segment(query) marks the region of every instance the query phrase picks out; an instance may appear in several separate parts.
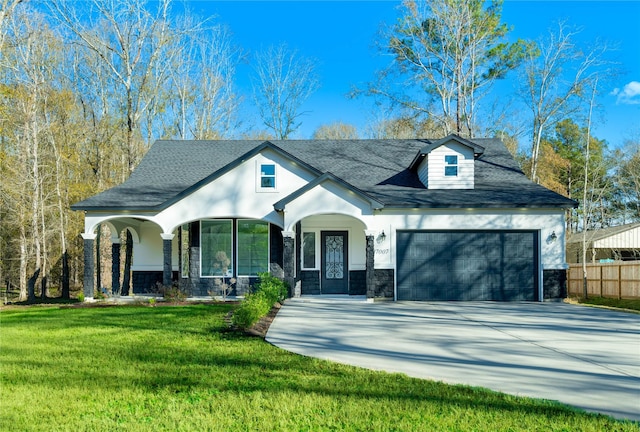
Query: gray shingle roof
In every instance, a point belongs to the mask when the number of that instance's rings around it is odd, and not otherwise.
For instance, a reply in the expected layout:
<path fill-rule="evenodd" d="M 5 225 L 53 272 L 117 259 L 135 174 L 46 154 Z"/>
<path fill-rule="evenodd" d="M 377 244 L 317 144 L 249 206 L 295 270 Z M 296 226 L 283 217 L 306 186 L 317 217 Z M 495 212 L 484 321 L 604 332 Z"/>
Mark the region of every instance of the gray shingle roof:
<path fill-rule="evenodd" d="M 575 202 L 529 181 L 520 169 L 501 141 L 497 139 L 473 139 L 474 143 L 484 148 L 484 152 L 475 162 L 475 188 L 471 190 L 428 190 L 422 185 L 415 171 L 408 168 L 422 148 L 429 145 L 432 140 L 408 140 L 293 140 L 265 142 L 261 140 L 215 141 L 187 141 L 161 140 L 153 144 L 129 179 L 120 185 L 73 205 L 74 210 L 159 210 L 192 191 L 195 185 L 206 183 L 239 164 L 265 146 L 271 146 L 320 174 L 329 172 L 388 207 L 456 208 L 573 207 Z"/>

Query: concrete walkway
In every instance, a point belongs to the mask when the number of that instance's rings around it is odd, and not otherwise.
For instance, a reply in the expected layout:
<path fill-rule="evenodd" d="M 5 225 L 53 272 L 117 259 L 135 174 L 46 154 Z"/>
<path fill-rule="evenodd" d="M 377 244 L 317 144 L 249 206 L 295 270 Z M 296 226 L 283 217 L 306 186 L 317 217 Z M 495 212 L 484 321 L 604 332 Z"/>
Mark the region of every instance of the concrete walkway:
<path fill-rule="evenodd" d="M 484 387 L 511 394 L 556 400 L 587 410 L 622 418 L 640 420 L 640 315 L 559 303 L 435 303 L 407 302 L 367 303 L 363 301 L 344 301 L 319 297 L 287 300 L 268 331 L 267 341 L 286 350 L 300 354 L 373 369 L 404 373 L 410 376 Z"/>

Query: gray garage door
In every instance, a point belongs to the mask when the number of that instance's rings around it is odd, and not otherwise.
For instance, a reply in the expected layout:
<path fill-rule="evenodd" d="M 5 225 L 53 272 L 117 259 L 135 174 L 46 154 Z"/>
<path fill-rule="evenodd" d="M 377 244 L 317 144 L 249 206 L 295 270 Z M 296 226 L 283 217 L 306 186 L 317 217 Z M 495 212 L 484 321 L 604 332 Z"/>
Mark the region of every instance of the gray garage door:
<path fill-rule="evenodd" d="M 448 301 L 533 301 L 538 299 L 537 279 L 538 257 L 538 237 L 536 232 L 528 231 L 397 231 L 397 295 L 399 300 Z"/>

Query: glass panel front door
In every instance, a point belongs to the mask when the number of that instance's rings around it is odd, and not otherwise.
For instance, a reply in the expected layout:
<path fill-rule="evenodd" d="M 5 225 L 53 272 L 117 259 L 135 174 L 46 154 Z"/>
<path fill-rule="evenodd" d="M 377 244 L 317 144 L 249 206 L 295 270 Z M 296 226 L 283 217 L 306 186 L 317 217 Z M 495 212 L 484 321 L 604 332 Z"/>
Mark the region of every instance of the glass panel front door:
<path fill-rule="evenodd" d="M 346 231 L 324 231 L 321 233 L 322 249 L 322 267 L 321 294 L 348 294 L 348 237 Z"/>

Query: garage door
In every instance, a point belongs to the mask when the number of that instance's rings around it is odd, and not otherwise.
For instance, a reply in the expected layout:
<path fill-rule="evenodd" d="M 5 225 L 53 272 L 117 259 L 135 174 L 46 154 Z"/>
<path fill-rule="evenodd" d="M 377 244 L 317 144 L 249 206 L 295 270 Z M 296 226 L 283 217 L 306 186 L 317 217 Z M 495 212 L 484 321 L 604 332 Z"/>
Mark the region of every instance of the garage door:
<path fill-rule="evenodd" d="M 452 301 L 534 301 L 538 299 L 537 271 L 538 267 L 538 232 L 528 231 L 397 231 L 397 300 Z"/>

